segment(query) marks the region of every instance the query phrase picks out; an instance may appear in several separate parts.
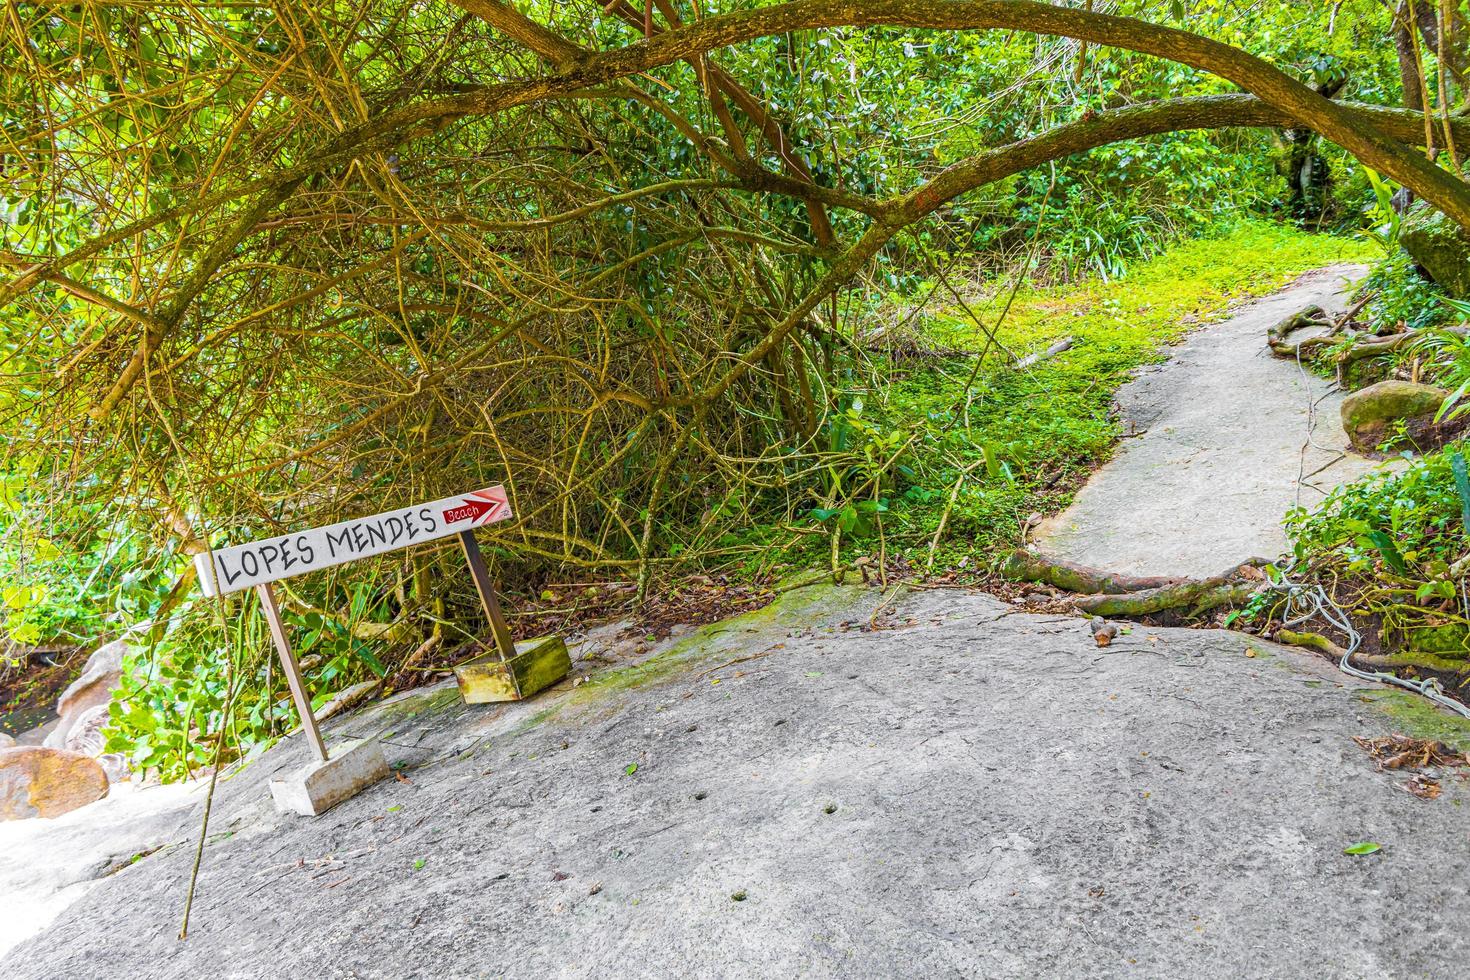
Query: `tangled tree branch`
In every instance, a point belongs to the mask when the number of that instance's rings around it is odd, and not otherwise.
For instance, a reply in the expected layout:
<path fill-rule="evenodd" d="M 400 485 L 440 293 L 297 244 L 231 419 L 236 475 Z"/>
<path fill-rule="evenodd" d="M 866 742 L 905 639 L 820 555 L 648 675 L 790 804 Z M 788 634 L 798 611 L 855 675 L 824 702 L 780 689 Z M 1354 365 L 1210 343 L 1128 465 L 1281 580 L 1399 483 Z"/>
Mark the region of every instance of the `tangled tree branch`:
<path fill-rule="evenodd" d="M 496 0 L 332 12 L 279 10 L 266 29 L 184 1 L 100 19 L 50 6 L 27 38 L 42 86 L 7 89 L 19 125 L 6 130 L 7 163 L 54 217 L 45 232 L 5 253 L 0 305 L 38 328 L 17 353 L 12 415 L 35 420 L 26 452 L 68 446 L 75 472 L 147 509 L 151 493 L 135 474 L 161 470 L 175 496 L 273 528 L 356 507 L 389 486 L 406 493 L 468 478 L 508 482 L 520 520 L 494 532 L 504 548 L 558 562 L 642 569 L 680 555 L 720 552 L 723 533 L 759 505 L 788 521 L 812 505 L 812 484 L 833 460 L 819 438 L 862 354 L 839 314 L 838 299 L 901 234 L 976 191 L 1031 169 L 1114 143 L 1197 129 L 1310 127 L 1466 222 L 1470 191 L 1422 156 L 1423 115 L 1328 100 L 1258 57 L 1198 35 L 1133 19 L 1023 0 L 801 0 L 698 19 L 665 2 L 606 7 L 638 39 L 618 42 L 597 8 L 562 7 L 554 27 Z M 878 27 L 938 31 L 1018 31 L 1128 49 L 1193 67 L 1236 83 L 1247 92 L 1122 105 L 990 145 L 942 168 L 927 162 L 898 184 L 836 180 L 813 164 L 824 133 L 799 133 L 723 51 L 803 30 Z M 182 36 L 163 58 L 137 38 Z M 1470 146 L 1470 124 L 1452 118 L 1450 131 Z"/>

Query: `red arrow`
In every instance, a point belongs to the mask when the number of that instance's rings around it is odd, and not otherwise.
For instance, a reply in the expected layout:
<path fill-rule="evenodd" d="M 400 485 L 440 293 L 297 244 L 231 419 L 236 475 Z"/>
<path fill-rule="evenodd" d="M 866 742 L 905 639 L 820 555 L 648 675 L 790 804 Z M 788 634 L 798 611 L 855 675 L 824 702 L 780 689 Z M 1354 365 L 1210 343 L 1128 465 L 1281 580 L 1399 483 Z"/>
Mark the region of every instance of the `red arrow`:
<path fill-rule="evenodd" d="M 460 505 L 444 510 L 442 516 L 446 523 L 453 524 L 469 519 L 477 524 L 488 523 L 509 516 L 509 506 L 502 488 L 478 491 L 467 496 Z"/>

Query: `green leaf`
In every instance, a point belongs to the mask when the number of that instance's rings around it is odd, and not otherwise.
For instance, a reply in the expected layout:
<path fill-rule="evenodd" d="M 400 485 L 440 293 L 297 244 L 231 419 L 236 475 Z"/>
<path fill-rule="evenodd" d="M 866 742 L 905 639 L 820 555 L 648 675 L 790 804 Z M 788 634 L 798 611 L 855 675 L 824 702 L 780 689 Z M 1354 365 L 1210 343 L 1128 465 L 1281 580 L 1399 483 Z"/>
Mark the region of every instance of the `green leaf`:
<path fill-rule="evenodd" d="M 386 676 L 388 671 L 367 643 L 357 642 L 354 646 L 354 651 L 362 662 L 380 678 Z"/>
<path fill-rule="evenodd" d="M 1470 473 L 1467 473 L 1467 463 L 1462 453 L 1456 449 L 1451 455 L 1451 467 L 1460 501 L 1462 522 L 1467 534 L 1470 534 Z"/>
<path fill-rule="evenodd" d="M 624 768 L 625 775 L 631 776 L 637 771 L 638 767 L 637 763 L 631 763 Z"/>
<path fill-rule="evenodd" d="M 413 868 L 415 871 L 420 870 L 426 865 L 426 859 L 418 858 L 413 863 Z"/>
<path fill-rule="evenodd" d="M 983 443 L 981 447 L 987 473 L 991 479 L 1001 479 L 1004 475 L 996 448 L 990 443 Z"/>
<path fill-rule="evenodd" d="M 1392 539 L 1383 530 L 1373 530 L 1363 537 L 1379 551 L 1388 565 L 1396 572 L 1403 574 L 1407 572 L 1407 567 Z"/>
<path fill-rule="evenodd" d="M 1365 855 L 1374 853 L 1380 850 L 1382 846 L 1377 843 L 1369 841 L 1363 841 L 1351 845 L 1345 848 L 1343 853 L 1349 855 Z"/>
<path fill-rule="evenodd" d="M 1447 419 L 1456 419 L 1465 409 L 1459 404 L 1470 389 L 1470 381 L 1469 379 L 1444 398 L 1434 417 L 1434 423 L 1439 423 Z"/>

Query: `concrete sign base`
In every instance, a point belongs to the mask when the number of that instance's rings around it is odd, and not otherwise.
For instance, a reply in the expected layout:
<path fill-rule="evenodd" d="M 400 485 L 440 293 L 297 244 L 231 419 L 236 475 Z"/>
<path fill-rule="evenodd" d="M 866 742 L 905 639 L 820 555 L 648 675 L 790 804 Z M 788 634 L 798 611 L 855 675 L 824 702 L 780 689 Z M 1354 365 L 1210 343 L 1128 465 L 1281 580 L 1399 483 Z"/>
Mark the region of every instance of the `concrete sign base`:
<path fill-rule="evenodd" d="M 309 816 L 318 815 L 388 776 L 390 772 L 379 743 L 371 739 L 360 739 L 333 746 L 333 756 L 329 760 L 312 762 L 284 778 L 270 781 L 270 789 L 278 810 Z"/>

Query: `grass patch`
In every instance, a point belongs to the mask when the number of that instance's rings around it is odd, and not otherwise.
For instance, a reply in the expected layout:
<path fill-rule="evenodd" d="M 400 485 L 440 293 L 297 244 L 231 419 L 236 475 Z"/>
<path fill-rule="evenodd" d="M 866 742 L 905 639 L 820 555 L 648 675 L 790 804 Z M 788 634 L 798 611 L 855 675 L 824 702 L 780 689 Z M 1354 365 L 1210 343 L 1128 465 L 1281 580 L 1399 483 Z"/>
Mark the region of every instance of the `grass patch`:
<path fill-rule="evenodd" d="M 1270 293 L 1309 268 L 1366 257 L 1362 243 L 1264 222 L 1244 222 L 1216 238 L 1185 242 L 1133 267 L 1126 278 L 1020 290 L 1002 320 L 1009 288 L 947 306 L 931 305 L 915 322 L 921 347 L 939 348 L 946 356 L 892 359 L 882 385 L 852 395 L 849 410 L 835 420 L 830 445 L 848 450 L 853 464 L 832 467 L 832 497 L 805 516 L 810 523 L 843 527 L 839 555 L 850 558 L 879 549 L 925 563 L 930 540 L 944 519 L 946 530 L 935 556 L 937 567 L 952 567 L 967 556 L 988 557 L 1019 542 L 1023 522 L 1031 512 L 1052 513 L 1066 505 L 1087 474 L 1110 455 L 1121 432 L 1109 412 L 1114 393 L 1138 366 L 1164 359 L 1164 348 L 1195 326 L 1221 318 L 1237 300 Z M 830 536 L 813 534 L 794 547 L 767 552 L 758 563 L 768 570 L 775 559 L 808 563 L 830 559 Z M 1023 371 L 1012 368 L 1013 358 L 1045 349 L 1064 336 L 1073 338 L 1073 347 Z M 892 457 L 892 465 L 873 481 L 874 464 Z"/>

